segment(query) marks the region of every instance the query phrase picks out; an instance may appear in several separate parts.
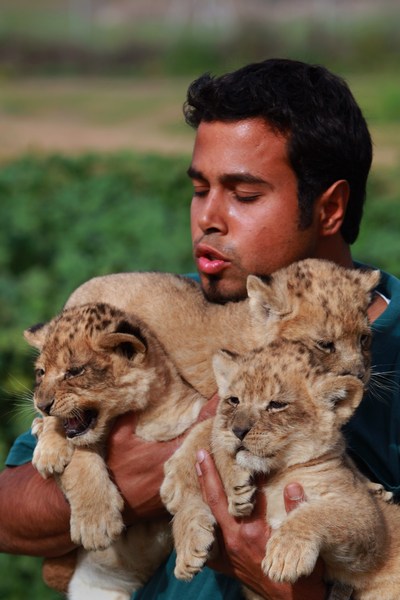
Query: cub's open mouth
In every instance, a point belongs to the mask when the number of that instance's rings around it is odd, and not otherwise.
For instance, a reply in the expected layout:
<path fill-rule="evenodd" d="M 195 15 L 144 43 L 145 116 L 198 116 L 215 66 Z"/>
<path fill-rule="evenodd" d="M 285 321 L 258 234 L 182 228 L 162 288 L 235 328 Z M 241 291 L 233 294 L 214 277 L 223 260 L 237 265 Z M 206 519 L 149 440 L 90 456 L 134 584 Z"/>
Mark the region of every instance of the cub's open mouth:
<path fill-rule="evenodd" d="M 94 410 L 90 409 L 88 410 L 82 411 L 75 415 L 65 419 L 63 425 L 65 431 L 68 438 L 73 438 L 84 434 L 90 429 L 94 428 L 97 421 L 98 412 Z"/>

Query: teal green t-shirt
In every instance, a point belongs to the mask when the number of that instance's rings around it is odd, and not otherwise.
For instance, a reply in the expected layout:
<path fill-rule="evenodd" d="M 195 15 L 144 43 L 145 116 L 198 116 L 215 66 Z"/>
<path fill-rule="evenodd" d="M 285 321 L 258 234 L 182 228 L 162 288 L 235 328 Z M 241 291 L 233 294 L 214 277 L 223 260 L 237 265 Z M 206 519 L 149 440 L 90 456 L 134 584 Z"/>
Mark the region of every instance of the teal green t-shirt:
<path fill-rule="evenodd" d="M 234 600 L 245 599 L 241 592 L 241 586 L 238 581 L 218 573 L 206 567 L 199 573 L 195 576 L 191 582 L 184 582 L 176 579 L 173 573 L 176 559 L 176 553 L 172 552 L 167 561 L 162 564 L 146 585 L 131 596 L 133 600 L 178 600 L 221 600 L 225 599 Z"/>
<path fill-rule="evenodd" d="M 400 500 L 400 281 L 382 271 L 381 282 L 377 290 L 391 301 L 385 311 L 373 324 L 372 361 L 372 376 L 368 392 L 345 430 L 349 451 L 360 469 L 371 479 L 381 483 Z M 237 600 L 242 599 L 240 584 L 233 579 L 216 573 L 207 567 L 189 583 L 179 581 L 174 577 L 175 553 L 172 553 L 168 560 L 161 566 L 146 585 L 133 595 L 134 600 L 184 600 Z M 20 465 L 30 461 L 35 444 L 35 439 L 29 432 L 21 435 L 15 442 L 7 458 L 6 465 L 11 466 Z"/>

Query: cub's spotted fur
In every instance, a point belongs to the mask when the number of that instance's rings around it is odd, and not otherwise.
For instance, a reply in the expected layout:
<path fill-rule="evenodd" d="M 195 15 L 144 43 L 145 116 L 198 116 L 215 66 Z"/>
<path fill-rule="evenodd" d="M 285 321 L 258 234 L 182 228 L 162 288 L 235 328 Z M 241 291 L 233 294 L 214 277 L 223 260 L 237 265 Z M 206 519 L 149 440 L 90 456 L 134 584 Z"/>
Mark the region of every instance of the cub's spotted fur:
<path fill-rule="evenodd" d="M 165 464 L 165 479 L 161 488 L 161 496 L 169 511 L 174 514 L 173 531 L 177 555 L 175 573 L 178 578 L 189 580 L 203 567 L 213 543 L 215 520 L 207 504 L 203 502 L 194 465 L 197 449 L 207 448 L 213 455 L 226 490 L 231 514 L 242 517 L 252 511 L 255 488 L 252 482 L 253 473 L 268 474 L 268 483 L 264 489 L 267 499 L 267 521 L 272 529 L 262 566 L 264 573 L 277 582 L 293 582 L 301 576 L 311 573 L 320 554 L 323 558 L 329 579 L 341 581 L 354 587 L 354 599 L 359 600 L 397 600 L 400 592 L 400 510 L 372 493 L 365 479 L 347 459 L 341 427 L 351 416 L 363 397 L 364 384 L 354 375 L 336 373 L 316 362 L 314 353 L 298 342 L 279 341 L 240 357 L 222 351 L 214 357 L 214 368 L 221 400 L 216 417 L 195 426 L 180 448 Z M 306 500 L 288 515 L 285 510 L 283 499 L 284 486 L 293 481 L 300 482 L 305 491 Z M 248 598 L 259 598 L 254 593 L 247 590 Z"/>

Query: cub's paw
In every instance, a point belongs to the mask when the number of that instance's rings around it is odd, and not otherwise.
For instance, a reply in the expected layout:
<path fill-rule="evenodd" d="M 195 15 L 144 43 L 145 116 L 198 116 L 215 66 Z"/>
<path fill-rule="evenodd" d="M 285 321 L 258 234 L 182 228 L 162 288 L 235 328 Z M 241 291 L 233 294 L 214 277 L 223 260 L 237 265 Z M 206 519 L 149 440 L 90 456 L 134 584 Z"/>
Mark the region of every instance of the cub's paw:
<path fill-rule="evenodd" d="M 379 497 L 384 501 L 389 503 L 393 501 L 393 493 L 389 491 L 386 490 L 383 485 L 374 482 L 368 481 L 367 484 L 368 491 L 372 494 Z"/>
<path fill-rule="evenodd" d="M 238 517 L 250 515 L 252 513 L 254 506 L 254 499 L 256 490 L 256 486 L 252 482 L 251 477 L 243 475 L 244 476 L 237 480 L 234 486 L 227 490 L 228 500 L 228 509 L 230 514 Z"/>
<path fill-rule="evenodd" d="M 266 549 L 266 554 L 262 562 L 262 568 L 264 573 L 271 579 L 277 582 L 294 582 L 300 577 L 310 574 L 313 570 L 319 554 L 319 547 L 315 540 L 296 537 L 296 534 L 284 533 L 277 530 L 268 541 Z"/>
<path fill-rule="evenodd" d="M 103 495 L 99 504 L 86 505 L 83 510 L 81 506 L 77 509 L 71 504 L 70 532 L 72 541 L 77 544 L 82 546 L 87 550 L 100 550 L 108 548 L 118 537 L 124 529 L 124 525 L 121 513 L 123 506 L 123 500 L 117 489 L 111 489 L 111 493 L 108 494 L 106 499 Z"/>
<path fill-rule="evenodd" d="M 204 515 L 200 515 L 193 519 L 187 529 L 183 540 L 178 541 L 175 537 L 175 543 L 177 551 L 177 558 L 174 573 L 177 578 L 182 580 L 189 581 L 203 568 L 211 552 L 214 541 L 214 521 L 210 516 Z"/>
<path fill-rule="evenodd" d="M 43 418 L 37 417 L 33 420 L 31 427 L 31 432 L 35 437 L 39 438 L 43 431 L 44 424 L 43 423 Z"/>
<path fill-rule="evenodd" d="M 39 439 L 34 451 L 32 461 L 33 466 L 37 469 L 41 476 L 45 479 L 56 474 L 61 474 L 69 463 L 72 457 L 74 449 L 72 445 L 66 440 L 62 440 L 62 443 L 51 443 L 51 441 L 56 441 L 56 438 L 43 442 Z"/>
<path fill-rule="evenodd" d="M 82 546 L 87 550 L 100 550 L 108 548 L 114 542 L 124 529 L 124 524 L 120 513 L 111 515 L 105 515 L 102 517 L 99 515 L 75 515 L 71 513 L 70 528 L 71 540 L 75 543 Z"/>

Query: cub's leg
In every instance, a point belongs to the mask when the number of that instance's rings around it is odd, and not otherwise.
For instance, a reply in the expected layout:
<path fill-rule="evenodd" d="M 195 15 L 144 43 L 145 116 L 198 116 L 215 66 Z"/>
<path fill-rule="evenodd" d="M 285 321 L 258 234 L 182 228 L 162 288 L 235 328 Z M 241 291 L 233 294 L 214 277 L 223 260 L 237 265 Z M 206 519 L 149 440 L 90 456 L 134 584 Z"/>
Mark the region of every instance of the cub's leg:
<path fill-rule="evenodd" d="M 110 479 L 105 462 L 101 456 L 91 449 L 80 447 L 75 447 L 75 451 L 69 464 L 61 475 L 56 478 L 71 507 L 71 517 L 70 524 L 72 541 L 88 550 L 94 550 L 106 548 L 115 540 L 124 528 L 121 512 L 123 508 L 123 500 L 117 488 Z"/>
<path fill-rule="evenodd" d="M 32 434 L 39 438 L 33 454 L 32 463 L 44 479 L 57 473 L 62 473 L 71 460 L 74 448 L 70 441 L 66 438 L 60 420 L 55 417 L 50 416 L 42 418 L 35 418 L 31 428 Z"/>
<path fill-rule="evenodd" d="M 254 507 L 254 500 L 256 488 L 253 482 L 251 473 L 236 463 L 235 459 L 222 448 L 217 448 L 213 442 L 213 457 L 225 489 L 227 495 L 229 512 L 234 516 L 243 517 L 251 514 Z"/>
<path fill-rule="evenodd" d="M 346 571 L 365 572 L 372 568 L 382 542 L 381 515 L 372 496 L 364 488 L 363 493 L 347 494 L 340 497 L 330 494 L 321 501 L 305 501 L 289 514 L 279 528 L 274 530 L 267 543 L 266 554 L 262 563 L 262 568 L 265 574 L 276 582 L 295 582 L 299 577 L 311 574 L 320 553 L 329 569 L 330 574 L 345 567 Z M 356 513 L 353 507 L 357 507 Z"/>
<path fill-rule="evenodd" d="M 195 468 L 197 450 L 202 448 L 210 451 L 210 438 L 213 419 L 208 419 L 194 427 L 181 446 L 166 463 L 164 467 L 165 477 L 160 492 L 162 500 L 170 513 L 174 515 L 173 524 L 173 533 L 177 556 L 175 575 L 178 579 L 189 580 L 204 566 L 214 542 L 214 532 L 215 520 L 209 507 L 203 500 Z"/>

